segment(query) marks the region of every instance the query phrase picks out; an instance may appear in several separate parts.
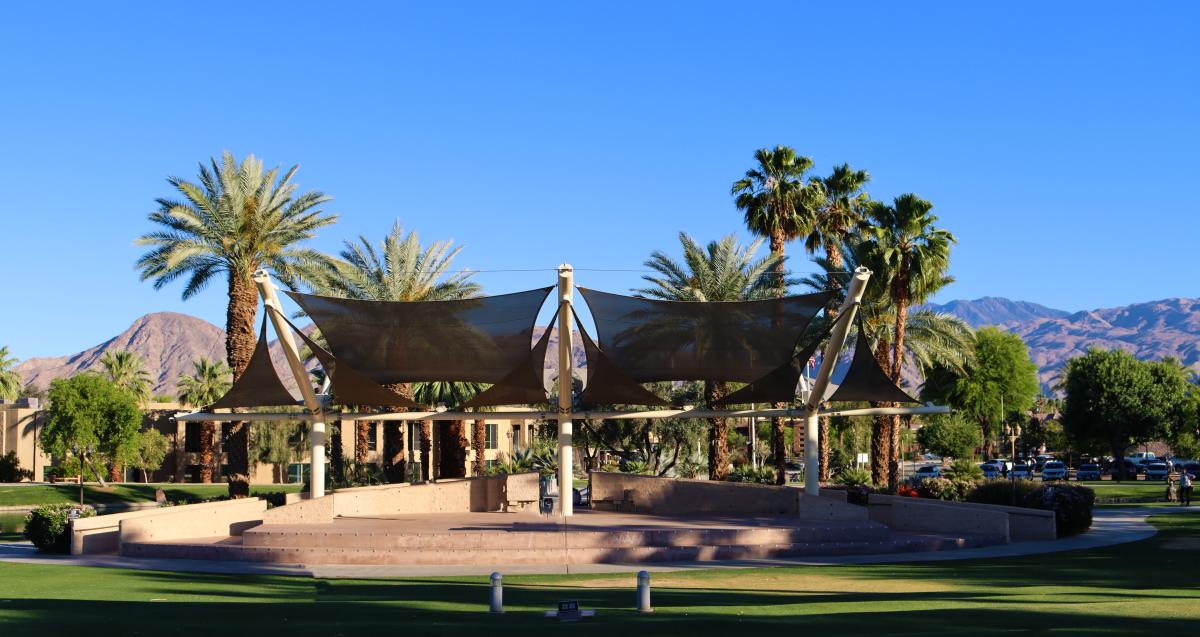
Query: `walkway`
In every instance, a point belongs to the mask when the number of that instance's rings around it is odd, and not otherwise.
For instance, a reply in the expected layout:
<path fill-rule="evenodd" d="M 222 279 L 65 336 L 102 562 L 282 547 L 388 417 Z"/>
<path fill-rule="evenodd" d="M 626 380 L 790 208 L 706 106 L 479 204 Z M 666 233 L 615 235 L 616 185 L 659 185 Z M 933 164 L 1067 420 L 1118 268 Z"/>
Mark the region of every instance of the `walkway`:
<path fill-rule="evenodd" d="M 980 548 L 920 553 L 839 556 L 821 559 L 808 558 L 746 561 L 658 563 L 654 564 L 595 564 L 552 567 L 540 566 L 496 566 L 487 568 L 463 566 L 428 566 L 316 565 L 309 567 L 246 562 L 140 558 L 127 558 L 116 555 L 78 556 L 50 556 L 38 554 L 28 542 L 0 544 L 0 562 L 54 564 L 204 573 L 310 576 L 316 578 L 395 578 L 441 576 L 477 576 L 496 571 L 506 574 L 627 573 L 634 569 L 656 572 L 701 569 L 814 565 L 901 563 L 1009 557 L 1089 549 L 1142 540 L 1155 535 L 1156 529 L 1145 520 L 1151 515 L 1196 512 L 1200 510 L 1175 506 L 1096 508 L 1092 528 L 1086 533 L 1062 540 L 1024 542 Z"/>

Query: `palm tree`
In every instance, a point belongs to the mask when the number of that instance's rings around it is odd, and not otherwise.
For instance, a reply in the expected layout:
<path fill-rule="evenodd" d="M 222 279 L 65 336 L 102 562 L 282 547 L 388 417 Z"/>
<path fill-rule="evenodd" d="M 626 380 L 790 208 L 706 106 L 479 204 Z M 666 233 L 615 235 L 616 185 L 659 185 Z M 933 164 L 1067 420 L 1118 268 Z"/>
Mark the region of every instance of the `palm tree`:
<path fill-rule="evenodd" d="M 140 405 L 146 403 L 151 396 L 151 379 L 140 356 L 134 352 L 128 351 L 107 351 L 101 357 L 100 362 L 104 369 L 104 375 L 118 387 L 125 390 L 134 396 Z"/>
<path fill-rule="evenodd" d="M 215 402 L 223 396 L 231 388 L 230 371 L 226 364 L 220 361 L 212 361 L 202 356 L 193 363 L 193 373 L 189 375 L 181 375 L 177 381 L 177 397 L 180 402 L 194 408 L 200 408 Z M 200 422 L 201 432 L 200 443 L 201 465 L 200 478 L 203 483 L 212 483 L 214 466 L 215 424 L 211 422 Z"/>
<path fill-rule="evenodd" d="M 633 291 L 640 296 L 664 300 L 685 301 L 738 301 L 774 298 L 779 290 L 794 282 L 785 276 L 779 279 L 779 264 L 785 257 L 775 253 L 756 260 L 755 256 L 763 241 L 758 239 L 748 246 L 741 246 L 732 234 L 701 247 L 688 234 L 681 232 L 679 237 L 683 250 L 683 261 L 679 262 L 656 250 L 644 264 L 658 274 L 641 277 L 652 286 Z M 725 418 L 709 419 L 710 431 L 709 454 L 709 477 L 714 480 L 724 480 L 728 474 L 729 454 L 727 441 L 728 424 Z M 709 409 L 728 393 L 727 382 L 704 379 L 704 398 Z"/>
<path fill-rule="evenodd" d="M 466 477 L 466 459 L 467 445 L 465 420 L 434 421 L 439 427 L 439 469 L 437 477 L 446 478 L 459 478 Z M 428 381 L 414 384 L 414 399 L 419 403 L 433 407 L 440 405 L 457 406 L 469 400 L 489 385 L 483 383 L 467 382 Z M 422 465 L 423 472 L 432 471 L 426 458 Z M 422 440 L 422 457 L 427 458 L 428 453 Z M 430 473 L 426 473 L 426 478 L 433 477 Z"/>
<path fill-rule="evenodd" d="M 453 241 L 436 241 L 423 248 L 415 230 L 405 234 L 400 223 L 396 220 L 391 231 L 378 246 L 362 235 L 357 242 L 346 241 L 338 259 L 327 261 L 305 271 L 303 277 L 315 293 L 354 299 L 385 301 L 420 301 L 470 298 L 479 294 L 482 287 L 470 280 L 473 273 L 466 271 L 451 271 L 452 264 L 462 248 L 453 246 Z M 384 471 L 389 481 L 398 482 L 404 478 L 404 445 L 402 425 L 394 420 L 384 423 Z M 365 444 L 371 423 L 363 421 L 357 425 L 356 440 L 362 441 L 362 457 L 355 457 L 357 462 L 365 462 Z M 414 389 L 411 383 L 398 383 L 388 388 L 410 399 L 414 398 Z"/>
<path fill-rule="evenodd" d="M 746 171 L 745 176 L 732 184 L 731 193 L 735 198 L 736 208 L 744 212 L 745 225 L 753 233 L 768 240 L 771 254 L 777 258 L 774 268 L 775 284 L 780 289 L 784 288 L 785 268 L 783 261 L 785 243 L 809 233 L 815 221 L 815 206 L 820 199 L 819 181 L 809 185 L 804 182 L 805 173 L 814 165 L 810 158 L 798 155 L 794 149 L 781 145 L 771 149 L 758 149 L 754 155 L 758 167 Z"/>
<path fill-rule="evenodd" d="M 0 346 L 0 399 L 9 400 L 14 400 L 19 396 L 23 387 L 23 380 L 21 374 L 14 369 L 18 361 L 15 357 L 10 357 L 10 353 L 7 346 Z"/>
<path fill-rule="evenodd" d="M 236 381 L 247 366 L 257 341 L 254 326 L 258 297 L 252 274 L 266 267 L 288 287 L 295 287 L 300 269 L 322 262 L 327 258 L 315 250 L 299 247 L 320 228 L 336 222 L 336 215 L 327 215 L 319 208 L 330 199 L 317 190 L 298 194 L 292 180 L 299 166 L 294 166 L 281 175 L 278 168 L 263 171 L 262 162 L 251 155 L 239 164 L 230 152 L 223 153 L 220 163 L 213 157 L 210 166 L 199 166 L 199 184 L 171 176 L 167 182 L 182 195 L 183 200 L 157 199 L 159 209 L 151 213 L 148 219 L 162 228 L 139 237 L 137 244 L 151 247 L 137 262 L 143 280 L 152 279 L 157 290 L 186 275 L 188 279 L 181 296 L 188 300 L 202 290 L 216 277 L 224 273 L 227 282 L 226 351 L 228 365 Z M 234 422 L 230 429 L 230 466 L 229 493 L 235 497 L 249 495 L 249 438 L 246 423 Z"/>

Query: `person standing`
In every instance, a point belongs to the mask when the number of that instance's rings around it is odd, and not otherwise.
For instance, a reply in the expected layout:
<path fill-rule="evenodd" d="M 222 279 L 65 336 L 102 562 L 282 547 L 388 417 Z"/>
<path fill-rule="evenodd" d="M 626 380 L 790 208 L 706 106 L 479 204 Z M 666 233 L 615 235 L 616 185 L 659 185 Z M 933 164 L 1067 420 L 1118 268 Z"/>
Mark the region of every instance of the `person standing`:
<path fill-rule="evenodd" d="M 1179 497 L 1181 506 L 1190 506 L 1193 477 L 1186 468 L 1181 472 L 1179 484 Z"/>

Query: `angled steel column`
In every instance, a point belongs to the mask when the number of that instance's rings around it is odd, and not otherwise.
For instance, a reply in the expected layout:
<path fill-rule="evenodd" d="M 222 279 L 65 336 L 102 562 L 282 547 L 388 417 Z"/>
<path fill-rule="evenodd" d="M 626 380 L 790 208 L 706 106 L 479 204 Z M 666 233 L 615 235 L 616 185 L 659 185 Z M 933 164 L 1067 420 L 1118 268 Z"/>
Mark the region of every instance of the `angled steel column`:
<path fill-rule="evenodd" d="M 558 407 L 559 513 L 564 516 L 573 516 L 573 428 L 572 417 L 573 365 L 571 327 L 572 307 L 573 269 L 571 265 L 563 263 L 558 269 L 558 370 L 559 374 L 558 387 Z"/>
<path fill-rule="evenodd" d="M 325 493 L 325 426 L 321 405 L 301 360 L 292 335 L 284 319 L 275 288 L 267 272 L 260 270 L 254 273 L 253 277 L 264 303 L 265 311 L 271 321 L 288 363 L 289 369 L 301 392 L 306 409 L 314 417 L 310 424 L 311 455 L 310 460 L 310 493 L 312 498 L 322 497 Z"/>
<path fill-rule="evenodd" d="M 821 365 L 814 379 L 806 406 L 805 443 L 805 495 L 819 496 L 819 462 L 818 451 L 819 409 L 827 390 L 832 372 L 836 366 L 837 359 L 839 355 L 871 274 L 870 270 L 864 267 L 858 267 L 848 285 L 845 300 L 840 310 L 838 323 L 834 327 L 824 350 Z"/>

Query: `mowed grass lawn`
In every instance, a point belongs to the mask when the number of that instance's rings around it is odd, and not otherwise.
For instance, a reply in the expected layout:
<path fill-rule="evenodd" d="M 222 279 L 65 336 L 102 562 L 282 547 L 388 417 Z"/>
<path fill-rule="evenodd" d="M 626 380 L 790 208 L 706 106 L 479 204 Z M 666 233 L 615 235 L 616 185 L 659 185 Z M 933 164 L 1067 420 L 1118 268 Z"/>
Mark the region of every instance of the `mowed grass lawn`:
<path fill-rule="evenodd" d="M 139 503 L 154 502 L 156 488 L 162 488 L 168 500 L 182 500 L 220 496 L 227 493 L 227 486 L 223 484 L 161 483 L 119 483 L 104 487 L 94 484 L 84 484 L 84 502 L 89 504 Z M 31 506 L 61 503 L 77 503 L 79 499 L 79 486 L 75 484 L 55 484 L 51 485 L 0 485 L 0 506 Z M 276 492 L 300 492 L 301 484 L 263 484 L 250 487 L 252 494 Z"/>
<path fill-rule="evenodd" d="M 655 613 L 642 616 L 633 611 L 635 575 L 513 576 L 505 578 L 506 615 L 488 616 L 486 577 L 391 580 L 317 580 L 295 577 L 205 575 L 46 565 L 0 564 L 0 635 L 94 633 L 130 634 L 309 635 L 535 635 L 553 631 L 594 635 L 768 635 L 772 629 L 798 630 L 808 635 L 1191 635 L 1200 623 L 1200 513 L 1154 517 L 1162 533 L 1140 542 L 1106 548 L 1040 556 L 941 563 L 704 570 L 653 574 Z M 598 615 L 566 627 L 541 615 L 561 600 L 577 600 Z"/>

